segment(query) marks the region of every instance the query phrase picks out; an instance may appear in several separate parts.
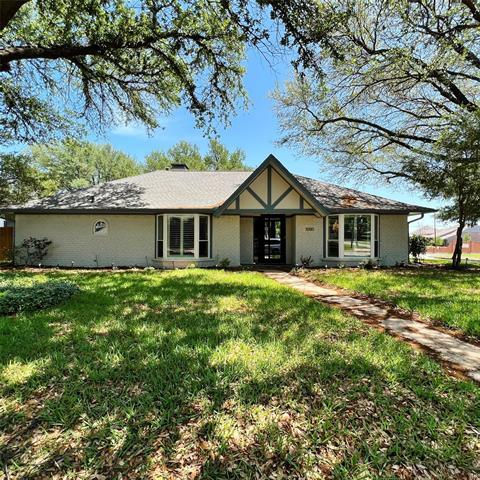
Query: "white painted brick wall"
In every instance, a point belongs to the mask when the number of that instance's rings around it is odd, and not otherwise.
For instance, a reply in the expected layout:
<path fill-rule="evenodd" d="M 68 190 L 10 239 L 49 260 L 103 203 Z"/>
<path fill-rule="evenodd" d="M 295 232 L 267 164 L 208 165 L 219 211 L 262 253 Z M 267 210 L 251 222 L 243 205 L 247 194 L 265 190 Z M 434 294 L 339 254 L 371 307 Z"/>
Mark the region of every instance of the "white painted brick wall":
<path fill-rule="evenodd" d="M 404 262 L 408 261 L 408 215 L 380 215 L 380 265 L 393 266 L 397 262 Z"/>
<path fill-rule="evenodd" d="M 295 218 L 295 251 L 294 262 L 299 265 L 300 261 L 300 257 L 302 256 L 306 257 L 311 256 L 313 260 L 313 266 L 318 266 L 321 262 L 323 255 L 323 224 L 322 219 L 312 215 L 297 215 Z M 313 231 L 306 231 L 306 227 L 313 227 Z"/>
<path fill-rule="evenodd" d="M 96 266 L 95 259 L 97 255 L 99 266 L 109 266 L 113 263 L 118 266 L 145 266 L 147 261 L 151 264 L 151 260 L 154 255 L 155 237 L 155 215 L 102 215 L 78 214 L 74 215 L 60 214 L 50 214 L 38 215 L 23 214 L 16 215 L 15 234 L 15 245 L 20 245 L 23 240 L 31 235 L 38 238 L 45 237 L 54 242 L 49 248 L 48 254 L 42 262 L 46 265 L 70 266 L 72 261 L 78 266 Z M 93 236 L 93 225 L 99 218 L 108 222 L 108 234 L 104 236 Z"/>
<path fill-rule="evenodd" d="M 253 236 L 254 232 L 253 223 L 253 217 L 240 217 L 240 258 L 241 264 L 253 264 Z"/>
<path fill-rule="evenodd" d="M 213 249 L 213 258 L 217 261 L 226 258 L 230 259 L 230 266 L 236 266 L 240 265 L 240 215 L 225 215 L 218 217 L 212 216 L 213 222 L 212 226 L 213 234 L 213 241 L 212 245 Z"/>

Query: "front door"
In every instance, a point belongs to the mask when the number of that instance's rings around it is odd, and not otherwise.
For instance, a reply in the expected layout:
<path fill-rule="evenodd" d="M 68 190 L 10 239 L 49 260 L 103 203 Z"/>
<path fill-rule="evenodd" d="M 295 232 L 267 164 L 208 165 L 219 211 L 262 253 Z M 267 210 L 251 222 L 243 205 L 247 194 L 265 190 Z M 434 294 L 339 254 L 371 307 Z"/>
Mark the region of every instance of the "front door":
<path fill-rule="evenodd" d="M 285 264 L 285 216 L 281 215 L 266 215 L 254 218 L 254 257 L 255 263 L 262 264 Z"/>

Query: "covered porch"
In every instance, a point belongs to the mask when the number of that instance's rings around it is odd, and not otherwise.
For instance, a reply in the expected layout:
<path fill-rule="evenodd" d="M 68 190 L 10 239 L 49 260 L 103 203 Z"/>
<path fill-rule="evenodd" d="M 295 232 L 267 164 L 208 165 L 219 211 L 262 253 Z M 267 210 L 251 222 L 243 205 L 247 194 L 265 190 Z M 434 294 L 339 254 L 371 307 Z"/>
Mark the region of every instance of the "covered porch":
<path fill-rule="evenodd" d="M 276 214 L 264 214 L 240 216 L 240 263 L 244 265 L 293 265 L 301 263 L 303 258 L 311 257 L 313 262 L 318 265 L 323 255 L 323 219 L 314 215 L 292 215 Z"/>

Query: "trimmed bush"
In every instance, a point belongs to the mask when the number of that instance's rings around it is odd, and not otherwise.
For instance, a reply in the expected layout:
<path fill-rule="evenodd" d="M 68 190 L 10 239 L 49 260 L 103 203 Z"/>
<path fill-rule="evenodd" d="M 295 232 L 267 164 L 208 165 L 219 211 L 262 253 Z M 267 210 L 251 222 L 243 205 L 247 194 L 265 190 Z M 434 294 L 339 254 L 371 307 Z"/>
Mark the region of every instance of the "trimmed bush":
<path fill-rule="evenodd" d="M 34 311 L 43 309 L 60 304 L 79 291 L 79 287 L 71 282 L 63 281 L 49 281 L 41 283 L 37 283 L 30 285 L 10 285 L 2 284 L 0 287 L 0 315 L 11 314 L 26 311 Z"/>

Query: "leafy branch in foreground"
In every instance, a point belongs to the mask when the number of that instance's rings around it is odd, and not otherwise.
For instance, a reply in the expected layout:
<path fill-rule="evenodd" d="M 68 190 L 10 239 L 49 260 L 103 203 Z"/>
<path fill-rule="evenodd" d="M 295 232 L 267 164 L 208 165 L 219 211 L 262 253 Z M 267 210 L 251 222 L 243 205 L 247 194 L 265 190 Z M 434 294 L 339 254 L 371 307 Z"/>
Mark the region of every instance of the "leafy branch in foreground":
<path fill-rule="evenodd" d="M 120 121 L 137 120 L 152 128 L 158 126 L 157 115 L 183 105 L 193 114 L 199 127 L 209 129 L 214 118 L 225 122 L 238 104 L 247 98 L 242 85 L 244 50 L 246 42 L 258 45 L 268 37 L 246 1 L 178 0 L 142 0 L 133 4 L 125 0 L 93 0 L 86 3 L 63 0 L 38 0 L 26 2 L 0 32 L 0 144 L 41 141 L 71 130 L 78 120 L 97 129 Z"/>

